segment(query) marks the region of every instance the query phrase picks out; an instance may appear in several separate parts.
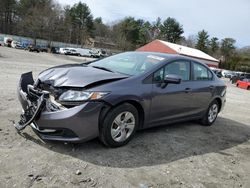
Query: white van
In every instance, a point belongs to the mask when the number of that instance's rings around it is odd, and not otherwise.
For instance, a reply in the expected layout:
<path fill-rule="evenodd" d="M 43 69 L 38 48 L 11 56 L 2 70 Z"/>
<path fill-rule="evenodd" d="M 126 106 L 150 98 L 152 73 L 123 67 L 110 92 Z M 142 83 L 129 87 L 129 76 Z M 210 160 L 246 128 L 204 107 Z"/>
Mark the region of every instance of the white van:
<path fill-rule="evenodd" d="M 91 57 L 90 49 L 77 48 L 76 50 L 79 55 L 80 53 L 80 56 L 87 57 Z"/>

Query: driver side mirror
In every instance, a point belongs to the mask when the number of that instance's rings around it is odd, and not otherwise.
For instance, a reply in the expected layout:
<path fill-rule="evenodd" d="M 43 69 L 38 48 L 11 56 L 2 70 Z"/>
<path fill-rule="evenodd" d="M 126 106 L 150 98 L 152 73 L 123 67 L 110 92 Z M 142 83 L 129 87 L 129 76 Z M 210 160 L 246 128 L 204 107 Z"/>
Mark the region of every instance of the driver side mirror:
<path fill-rule="evenodd" d="M 174 84 L 180 84 L 181 82 L 181 77 L 179 75 L 173 74 L 170 74 L 166 75 L 164 79 L 164 83 L 169 84 L 169 83 Z"/>

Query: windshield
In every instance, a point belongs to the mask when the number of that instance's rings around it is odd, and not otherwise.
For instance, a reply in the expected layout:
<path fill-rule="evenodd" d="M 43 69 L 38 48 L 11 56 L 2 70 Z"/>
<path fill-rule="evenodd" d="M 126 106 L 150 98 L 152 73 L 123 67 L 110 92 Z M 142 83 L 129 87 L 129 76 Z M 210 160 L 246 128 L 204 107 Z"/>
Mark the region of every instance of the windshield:
<path fill-rule="evenodd" d="M 166 58 L 164 58 L 160 56 L 148 53 L 132 52 L 127 52 L 119 54 L 103 59 L 99 60 L 89 64 L 89 65 L 97 68 L 97 67 L 112 71 L 113 72 L 118 72 L 124 74 L 131 75 L 137 75 L 147 71 L 155 65 L 164 60 Z"/>

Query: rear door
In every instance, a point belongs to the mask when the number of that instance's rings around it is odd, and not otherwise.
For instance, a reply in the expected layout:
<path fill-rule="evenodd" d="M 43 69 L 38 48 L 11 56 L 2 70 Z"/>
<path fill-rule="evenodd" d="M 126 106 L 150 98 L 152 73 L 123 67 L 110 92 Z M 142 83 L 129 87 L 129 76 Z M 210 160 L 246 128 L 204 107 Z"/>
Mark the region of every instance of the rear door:
<path fill-rule="evenodd" d="M 192 114 L 192 104 L 193 100 L 192 93 L 192 82 L 190 81 L 191 75 L 191 65 L 190 61 L 186 60 L 176 60 L 166 65 L 154 73 L 153 78 L 153 87 L 151 108 L 150 117 L 151 120 L 150 123 L 153 126 L 176 119 L 185 117 Z M 162 87 L 162 83 L 164 78 L 167 74 L 174 74 L 179 75 L 182 79 L 181 84 L 169 84 L 165 87 Z"/>
<path fill-rule="evenodd" d="M 198 115 L 198 114 L 202 113 L 207 109 L 210 102 L 212 98 L 216 88 L 216 83 L 213 77 L 214 76 L 209 68 L 200 63 L 194 62 L 192 62 L 192 83 L 193 81 L 192 90 L 194 101 L 192 109 L 193 112 Z"/>

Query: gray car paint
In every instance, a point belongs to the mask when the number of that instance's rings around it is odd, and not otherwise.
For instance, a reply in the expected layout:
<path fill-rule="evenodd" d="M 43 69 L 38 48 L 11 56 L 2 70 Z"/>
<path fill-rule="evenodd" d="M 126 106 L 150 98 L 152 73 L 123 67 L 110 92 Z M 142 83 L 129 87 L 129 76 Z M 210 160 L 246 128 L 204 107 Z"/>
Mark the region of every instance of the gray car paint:
<path fill-rule="evenodd" d="M 143 81 L 144 80 L 153 73 L 167 64 L 177 60 L 183 60 L 194 61 L 192 59 L 177 55 L 169 55 L 167 60 L 158 65 L 148 72 L 142 75 L 136 76 L 99 86 L 91 90 L 96 91 L 112 91 L 112 95 L 106 97 L 104 100 L 113 106 L 117 105 L 125 101 L 135 101 L 142 106 L 145 118 L 143 128 L 146 128 L 173 122 L 176 122 L 188 119 L 196 119 L 202 117 L 206 111 L 209 105 L 215 98 L 219 98 L 222 102 L 222 106 L 224 104 L 225 98 L 220 95 L 226 87 L 224 82 L 221 80 L 211 71 L 213 75 L 213 80 L 209 81 L 183 81 L 179 84 L 170 84 L 164 88 L 158 87 L 157 84 L 144 84 Z M 190 92 L 185 91 L 186 88 L 191 88 Z M 210 86 L 215 86 L 211 91 Z"/>
<path fill-rule="evenodd" d="M 55 129 L 66 128 L 72 130 L 77 136 L 78 137 L 68 138 L 61 138 L 57 136 L 50 136 L 41 134 L 42 138 L 45 139 L 54 140 L 58 140 L 74 142 L 85 141 L 89 140 L 98 136 L 98 126 L 96 126 L 99 122 L 99 114 L 103 105 L 102 103 L 98 102 L 96 103 L 87 103 L 68 109 L 51 113 L 52 112 L 42 112 L 40 118 L 35 121 L 36 126 L 40 129 Z"/>
<path fill-rule="evenodd" d="M 46 82 L 51 84 L 52 86 L 57 87 L 81 87 L 81 88 L 99 81 L 105 80 L 109 80 L 125 78 L 128 76 L 117 73 L 114 73 L 103 70 L 98 69 L 91 67 L 75 65 L 76 66 L 70 66 L 66 65 L 64 68 L 64 66 L 48 69 L 40 74 L 38 78 L 41 82 Z"/>
<path fill-rule="evenodd" d="M 49 82 L 56 87 L 74 87 L 83 88 L 94 83 L 107 80 L 114 79 L 114 81 L 94 86 L 87 89 L 91 91 L 105 91 L 111 93 L 97 102 L 87 102 L 92 108 L 87 108 L 84 104 L 64 111 L 52 112 L 43 112 L 36 121 L 38 127 L 47 128 L 57 127 L 70 129 L 77 135 L 76 139 L 71 141 L 85 141 L 98 136 L 100 122 L 99 115 L 104 111 L 108 113 L 109 109 L 124 102 L 130 102 L 135 103 L 140 106 L 142 110 L 141 114 L 144 119 L 143 123 L 139 128 L 145 128 L 184 120 L 201 118 L 207 110 L 209 104 L 216 98 L 220 99 L 223 107 L 225 102 L 225 97 L 222 93 L 226 87 L 223 81 L 219 80 L 213 72 L 213 81 L 189 81 L 178 84 L 170 84 L 166 87 L 162 88 L 152 83 L 144 83 L 144 81 L 158 69 L 175 60 L 183 60 L 194 61 L 185 57 L 177 55 L 167 55 L 159 53 L 147 53 L 164 57 L 166 60 L 153 67 L 152 69 L 140 75 L 128 77 L 129 76 L 97 69 L 92 67 L 88 67 L 76 65 L 72 66 L 62 66 L 49 69 L 43 72 L 39 76 L 40 82 Z M 53 137 L 46 136 L 45 139 L 70 141 L 65 138 Z M 187 92 L 185 88 L 192 88 Z M 75 109 L 80 109 L 80 111 L 75 111 Z M 212 90 L 209 86 L 213 86 Z M 141 52 L 133 52 L 136 53 L 143 53 Z M 102 109 L 107 109 L 106 111 Z"/>

